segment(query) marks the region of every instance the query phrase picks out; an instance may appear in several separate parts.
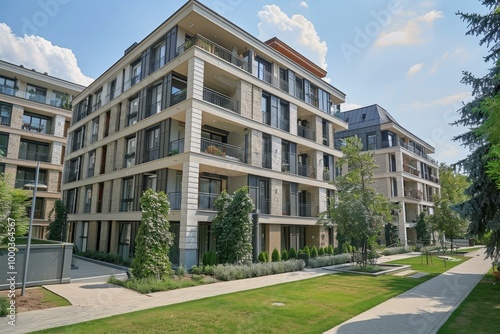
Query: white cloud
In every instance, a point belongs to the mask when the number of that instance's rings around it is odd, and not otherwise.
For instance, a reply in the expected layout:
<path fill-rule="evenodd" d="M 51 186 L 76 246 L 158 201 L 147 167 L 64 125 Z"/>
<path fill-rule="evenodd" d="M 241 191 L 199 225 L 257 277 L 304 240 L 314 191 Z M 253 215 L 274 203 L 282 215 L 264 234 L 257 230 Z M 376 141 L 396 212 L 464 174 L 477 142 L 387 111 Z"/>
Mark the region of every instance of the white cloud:
<path fill-rule="evenodd" d="M 411 66 L 407 73 L 408 76 L 410 77 L 414 75 L 420 71 L 423 67 L 423 63 L 418 63 L 412 66 Z"/>
<path fill-rule="evenodd" d="M 76 57 L 71 49 L 60 47 L 41 37 L 32 35 L 21 37 L 16 36 L 8 25 L 4 23 L 0 23 L 0 59 L 18 65 L 22 64 L 26 68 L 33 68 L 40 72 L 47 72 L 49 75 L 84 85 L 90 84 L 94 79 L 84 75 L 78 65 Z"/>
<path fill-rule="evenodd" d="M 419 101 L 412 103 L 412 106 L 416 108 L 425 108 L 435 106 L 442 106 L 451 105 L 465 101 L 469 100 L 471 96 L 471 92 L 467 91 L 463 91 L 463 92 L 456 93 L 451 95 L 445 96 L 441 98 L 435 100 L 429 101 Z"/>
<path fill-rule="evenodd" d="M 416 16 L 417 14 L 413 12 L 401 12 L 400 16 L 393 19 L 394 23 L 389 25 L 386 31 L 381 33 L 375 43 L 376 46 L 382 47 L 396 45 L 411 45 L 424 43 L 424 35 L 429 35 L 428 31 L 426 31 L 433 22 L 438 19 L 444 17 L 442 11 L 432 10 L 422 15 Z"/>
<path fill-rule="evenodd" d="M 290 17 L 286 14 L 276 5 L 266 5 L 257 13 L 260 20 L 258 24 L 259 36 L 260 40 L 267 40 L 273 37 L 277 37 L 294 48 L 300 53 L 313 62 L 322 68 L 326 70 L 327 66 L 326 58 L 327 50 L 327 45 L 325 41 L 321 41 L 319 36 L 312 22 L 307 19 L 302 15 L 296 14 Z"/>
<path fill-rule="evenodd" d="M 446 52 L 440 57 L 436 60 L 435 59 L 434 64 L 432 68 L 429 72 L 430 74 L 434 74 L 442 65 L 449 64 L 453 61 L 463 61 L 464 57 L 466 57 L 466 55 L 463 49 L 462 48 L 458 48 L 451 51 Z"/>
<path fill-rule="evenodd" d="M 302 0 L 299 4 L 299 6 L 307 9 L 308 7 L 309 9 L 309 4 L 308 6 L 307 2 L 303 1 Z"/>

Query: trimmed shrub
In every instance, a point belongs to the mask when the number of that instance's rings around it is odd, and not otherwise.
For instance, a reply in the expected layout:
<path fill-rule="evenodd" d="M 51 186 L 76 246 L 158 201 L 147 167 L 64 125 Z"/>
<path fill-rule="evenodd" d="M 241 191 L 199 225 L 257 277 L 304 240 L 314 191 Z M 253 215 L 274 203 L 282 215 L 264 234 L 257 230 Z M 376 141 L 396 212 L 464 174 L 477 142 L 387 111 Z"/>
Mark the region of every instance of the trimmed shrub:
<path fill-rule="evenodd" d="M 308 255 L 309 258 L 311 256 L 311 252 L 308 246 L 306 245 L 302 250 L 302 252 Z"/>
<path fill-rule="evenodd" d="M 310 256 L 312 258 L 317 258 L 318 256 L 318 251 L 316 247 L 317 246 L 313 246 L 311 249 Z"/>
<path fill-rule="evenodd" d="M 270 262 L 269 252 L 268 254 L 267 250 L 265 253 L 264 251 L 265 258 L 265 262 Z"/>
<path fill-rule="evenodd" d="M 295 259 L 297 256 L 297 254 L 294 248 L 292 248 L 294 247 L 290 248 L 289 253 L 289 259 Z"/>
<path fill-rule="evenodd" d="M 272 253 L 272 262 L 277 262 L 281 261 L 281 257 L 279 252 L 275 247 Z"/>
<path fill-rule="evenodd" d="M 214 251 L 210 251 L 204 254 L 202 260 L 203 266 L 207 266 L 208 265 L 212 266 L 216 264 L 216 254 Z"/>
<path fill-rule="evenodd" d="M 176 275 L 181 276 L 182 276 L 186 275 L 187 271 L 185 267 L 181 264 L 178 268 L 177 266 L 176 273 Z"/>
<path fill-rule="evenodd" d="M 322 256 L 325 255 L 325 251 L 323 247 L 320 247 L 318 250 L 318 256 Z"/>
<path fill-rule="evenodd" d="M 265 252 L 260 252 L 258 257 L 258 261 L 261 262 L 267 262 L 266 256 Z"/>
<path fill-rule="evenodd" d="M 350 262 L 351 258 L 350 254 L 341 254 L 339 255 L 328 255 L 314 259 L 309 259 L 308 264 L 307 266 L 311 268 L 323 267 L 328 266 L 346 263 Z"/>
<path fill-rule="evenodd" d="M 332 245 L 330 245 L 332 244 L 328 245 L 327 252 L 328 255 L 334 255 L 334 249 Z"/>
<path fill-rule="evenodd" d="M 214 273 L 214 266 L 213 266 L 208 265 L 203 268 L 203 273 L 207 275 L 212 275 L 213 277 Z"/>
<path fill-rule="evenodd" d="M 287 253 L 286 249 L 284 250 L 283 251 L 281 255 L 281 260 L 283 261 L 287 261 L 288 259 L 288 251 Z"/>
<path fill-rule="evenodd" d="M 300 251 L 297 255 L 297 259 L 300 259 L 304 261 L 307 267 L 309 259 L 309 255 L 303 251 Z"/>
<path fill-rule="evenodd" d="M 9 298 L 5 297 L 0 297 L 0 317 L 5 317 L 7 316 L 9 311 L 8 312 L 8 308 L 10 305 Z"/>
<path fill-rule="evenodd" d="M 299 271 L 305 267 L 304 261 L 295 259 L 291 260 L 278 262 L 259 263 L 255 263 L 247 265 L 218 265 L 214 267 L 214 275 L 216 279 L 226 281 L 238 279 L 256 277 L 286 272 Z"/>
<path fill-rule="evenodd" d="M 203 273 L 203 267 L 199 266 L 193 265 L 190 270 L 191 275 L 192 274 L 196 274 L 199 275 Z"/>
<path fill-rule="evenodd" d="M 415 247 L 411 246 L 405 246 L 403 247 L 396 247 L 386 248 L 381 251 L 382 255 L 391 255 L 408 253 L 413 251 Z M 426 247 L 431 249 L 433 248 L 431 247 Z"/>

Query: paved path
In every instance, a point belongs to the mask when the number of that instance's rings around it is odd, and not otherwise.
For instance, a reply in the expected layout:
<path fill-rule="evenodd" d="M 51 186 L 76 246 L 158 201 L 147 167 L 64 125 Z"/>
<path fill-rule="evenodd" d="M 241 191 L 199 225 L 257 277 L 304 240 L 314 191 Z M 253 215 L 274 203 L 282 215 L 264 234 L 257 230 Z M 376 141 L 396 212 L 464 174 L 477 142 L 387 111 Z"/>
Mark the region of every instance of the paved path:
<path fill-rule="evenodd" d="M 484 249 L 471 253 L 473 258 L 451 269 L 444 273 L 413 288 L 402 294 L 376 306 L 371 309 L 352 318 L 325 333 L 330 334 L 355 334 L 359 333 L 382 334 L 426 334 L 435 333 L 444 324 L 451 314 L 455 310 L 491 267 L 491 260 L 484 260 Z"/>
<path fill-rule="evenodd" d="M 50 285 L 45 287 L 69 300 L 73 306 L 22 313 L 18 314 L 15 329 L 6 324 L 7 320 L 0 320 L 0 333 L 26 333 L 38 330 L 72 324 L 155 307 L 173 304 L 225 294 L 296 281 L 320 276 L 333 273 L 318 268 L 302 271 L 227 282 L 222 282 L 182 289 L 143 295 L 130 290 L 105 283 L 105 278 L 100 276 L 101 282 L 87 281 L 79 281 L 75 283 L 59 285 Z M 455 280 L 453 273 L 448 273 L 447 283 L 448 288 L 440 287 L 442 294 L 453 297 L 454 291 L 466 284 L 474 284 L 467 288 L 471 289 L 482 276 L 483 266 L 478 269 L 478 265 L 482 264 L 478 257 L 454 268 L 455 272 L 459 267 L 471 262 L 470 270 L 476 273 L 477 278 L 474 282 L 470 281 L 464 282 Z M 380 262 L 384 262 L 414 256 L 419 254 L 403 254 L 380 258 Z M 347 328 L 343 329 L 342 324 L 339 333 L 357 333 Z M 371 324 L 368 332 L 365 327 L 362 332 L 375 333 Z M 417 316 L 412 322 L 423 322 Z M 392 333 L 385 330 L 380 333 Z M 403 330 L 396 333 L 405 333 Z M 424 290 L 421 294 L 428 293 Z M 427 321 L 427 316 L 422 319 Z M 353 326 L 346 323 L 345 326 Z M 435 296 L 435 292 L 430 294 Z M 407 331 L 413 333 L 417 332 Z"/>

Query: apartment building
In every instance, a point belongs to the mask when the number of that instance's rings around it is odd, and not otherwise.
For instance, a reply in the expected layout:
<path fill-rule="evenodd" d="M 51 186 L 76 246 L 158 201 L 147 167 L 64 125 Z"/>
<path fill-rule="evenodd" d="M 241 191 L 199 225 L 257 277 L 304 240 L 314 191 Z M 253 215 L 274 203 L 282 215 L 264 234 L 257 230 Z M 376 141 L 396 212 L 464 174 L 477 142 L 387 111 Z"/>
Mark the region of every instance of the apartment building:
<path fill-rule="evenodd" d="M 61 185 L 64 157 L 66 145 L 66 132 L 69 127 L 72 114 L 71 109 L 71 100 L 83 90 L 83 86 L 50 76 L 46 73 L 41 73 L 33 69 L 29 69 L 0 60 L 0 150 L 3 154 L 0 159 L 0 173 L 5 173 L 5 178 L 9 184 L 18 188 L 32 190 L 35 183 L 35 173 L 37 162 L 40 161 L 39 183 L 33 225 L 33 237 L 38 238 L 45 238 L 48 221 L 48 214 L 54 206 L 55 200 L 61 198 Z"/>
<path fill-rule="evenodd" d="M 318 212 L 326 210 L 327 197 L 333 195 L 334 161 L 342 154 L 334 144 L 334 132 L 347 129 L 347 123 L 335 116 L 346 96 L 324 80 L 326 72 L 275 37 L 264 43 L 197 1 L 189 1 L 139 43 L 132 44 L 118 61 L 80 94 L 75 100 L 63 181 L 63 195 L 69 212 L 68 219 L 71 224 L 68 237 L 80 250 L 96 250 L 118 254 L 127 260 L 134 252 L 134 243 L 141 217 L 139 201 L 142 192 L 148 188 L 167 193 L 170 203 L 170 225 L 175 238 L 170 255 L 171 262 L 188 266 L 199 263 L 204 253 L 215 248 L 210 222 L 214 216 L 214 201 L 222 191 L 232 192 L 246 185 L 256 207 L 254 218 L 259 224 L 255 246 L 259 250 L 288 249 L 309 245 L 326 246 L 332 238 L 332 231 L 316 225 Z"/>
<path fill-rule="evenodd" d="M 436 152 L 433 147 L 404 128 L 384 109 L 377 105 L 373 105 L 341 113 L 340 117 L 349 124 L 348 130 L 335 133 L 335 139 L 343 139 L 353 136 L 358 136 L 362 141 L 364 150 L 373 152 L 378 167 L 375 171 L 373 186 L 377 192 L 400 204 L 400 211 L 398 215 L 399 238 L 402 245 L 415 244 L 417 239 L 415 227 L 418 216 L 421 212 L 433 213 L 433 199 L 435 195 L 440 193 L 438 162 L 428 155 Z"/>

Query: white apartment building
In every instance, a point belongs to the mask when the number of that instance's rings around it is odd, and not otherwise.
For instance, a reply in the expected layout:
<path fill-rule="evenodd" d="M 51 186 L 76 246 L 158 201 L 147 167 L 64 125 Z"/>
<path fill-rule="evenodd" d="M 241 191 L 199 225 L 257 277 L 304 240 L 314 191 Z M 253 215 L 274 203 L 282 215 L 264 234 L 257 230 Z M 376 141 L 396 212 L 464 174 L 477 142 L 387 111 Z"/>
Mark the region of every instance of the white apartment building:
<path fill-rule="evenodd" d="M 377 192 L 400 204 L 400 211 L 398 215 L 399 239 L 403 245 L 416 244 L 417 238 L 415 227 L 417 219 L 420 213 L 425 212 L 432 215 L 434 206 L 433 197 L 440 192 L 438 162 L 428 155 L 436 152 L 433 147 L 401 126 L 386 110 L 376 104 L 340 113 L 340 117 L 349 124 L 348 130 L 335 133 L 335 139 L 344 139 L 351 136 L 357 136 L 362 140 L 364 149 L 373 152 L 378 166 L 374 174 L 374 182 L 373 186 Z"/>
<path fill-rule="evenodd" d="M 70 226 L 68 238 L 81 250 L 96 250 L 118 254 L 126 259 L 133 255 L 135 238 L 141 218 L 139 200 L 143 191 L 148 188 L 167 193 L 171 208 L 169 219 L 175 238 L 170 255 L 171 262 L 191 266 L 200 262 L 204 253 L 216 248 L 209 224 L 215 215 L 213 202 L 224 189 L 230 193 L 246 185 L 257 209 L 253 219 L 259 224 L 255 245 L 258 250 L 268 251 L 302 247 L 306 245 L 325 246 L 333 240 L 333 232 L 316 224 L 318 213 L 327 209 L 327 198 L 333 194 L 334 162 L 342 154 L 334 144 L 334 132 L 347 130 L 347 123 L 335 116 L 346 95 L 323 80 L 325 71 L 276 38 L 264 43 L 197 1 L 190 0 L 139 43 L 134 43 L 119 60 L 75 98 L 63 179 L 63 197 L 69 211 L 68 219 Z"/>
<path fill-rule="evenodd" d="M 39 184 L 35 207 L 35 212 L 33 226 L 33 238 L 45 238 L 48 221 L 48 214 L 52 209 L 56 200 L 61 198 L 61 183 L 64 157 L 66 145 L 66 133 L 70 124 L 72 99 L 82 91 L 84 87 L 73 83 L 38 72 L 34 69 L 29 69 L 0 60 L 0 150 L 3 154 L 0 159 L 0 173 L 5 173 L 5 178 L 10 185 L 23 189 L 32 190 L 34 186 L 37 161 L 40 162 Z"/>

